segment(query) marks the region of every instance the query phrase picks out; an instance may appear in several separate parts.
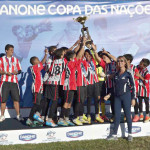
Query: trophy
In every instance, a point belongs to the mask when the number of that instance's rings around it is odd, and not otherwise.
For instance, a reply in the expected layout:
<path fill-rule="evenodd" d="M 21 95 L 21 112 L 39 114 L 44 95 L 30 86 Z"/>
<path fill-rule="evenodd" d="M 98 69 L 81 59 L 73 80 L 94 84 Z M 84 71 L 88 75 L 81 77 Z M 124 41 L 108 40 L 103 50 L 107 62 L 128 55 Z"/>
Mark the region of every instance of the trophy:
<path fill-rule="evenodd" d="M 86 47 L 90 49 L 91 49 L 91 45 L 93 41 L 92 40 L 90 35 L 89 34 L 88 27 L 85 27 L 85 21 L 90 17 L 88 16 L 81 16 L 77 18 L 75 18 L 77 19 L 73 18 L 74 21 L 78 22 L 83 26 L 81 30 L 83 36 L 85 36 L 87 40 L 86 43 Z"/>

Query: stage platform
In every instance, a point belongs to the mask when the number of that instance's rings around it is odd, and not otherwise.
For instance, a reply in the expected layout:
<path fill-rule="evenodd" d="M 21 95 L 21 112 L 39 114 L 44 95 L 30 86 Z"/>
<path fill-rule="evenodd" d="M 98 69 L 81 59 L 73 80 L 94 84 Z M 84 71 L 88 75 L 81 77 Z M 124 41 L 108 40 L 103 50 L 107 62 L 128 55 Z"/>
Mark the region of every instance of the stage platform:
<path fill-rule="evenodd" d="M 64 141 L 85 140 L 100 139 L 104 139 L 112 132 L 113 124 L 114 123 L 110 124 L 109 122 L 105 123 L 98 123 L 92 122 L 92 124 L 90 125 L 77 126 L 69 127 L 61 127 L 51 128 L 46 126 L 40 127 L 34 127 L 36 128 L 29 127 L 25 125 L 26 117 L 23 122 L 20 122 L 15 119 L 11 118 L 7 118 L 4 122 L 0 123 L 0 145 L 18 144 L 22 144 L 33 143 L 31 144 L 38 143 L 44 143 L 53 142 Z M 133 128 L 132 132 L 134 137 L 149 136 L 150 136 L 150 132 L 149 127 L 150 127 L 150 123 L 136 122 L 137 123 L 133 123 Z M 122 137 L 127 136 L 127 131 L 128 131 L 126 123 L 121 123 L 118 132 L 118 137 Z"/>

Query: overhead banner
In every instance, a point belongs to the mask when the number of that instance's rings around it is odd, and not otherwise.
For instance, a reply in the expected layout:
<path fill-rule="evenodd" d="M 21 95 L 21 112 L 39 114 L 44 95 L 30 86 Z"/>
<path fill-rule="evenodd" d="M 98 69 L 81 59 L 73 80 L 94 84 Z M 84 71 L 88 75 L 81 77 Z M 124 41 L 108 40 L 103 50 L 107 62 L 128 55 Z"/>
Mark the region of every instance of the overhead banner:
<path fill-rule="evenodd" d="M 82 27 L 79 23 L 74 21 L 73 18 L 77 18 L 79 16 L 83 16 L 85 15 L 89 17 L 85 24 L 89 29 L 90 34 L 99 51 L 104 48 L 116 57 L 124 54 L 129 53 L 133 55 L 134 59 L 133 63 L 138 64 L 142 58 L 150 58 L 150 1 L 118 1 L 114 0 L 110 1 L 102 0 L 104 1 L 0 1 L 0 53 L 5 53 L 5 44 L 13 44 L 15 47 L 14 52 L 16 57 L 20 60 L 23 72 L 21 73 L 19 82 L 21 95 L 20 98 L 20 103 L 21 107 L 28 107 L 32 106 L 32 95 L 31 90 L 32 78 L 29 72 L 30 61 L 29 61 L 32 56 L 37 56 L 40 60 L 44 56 L 44 52 L 45 46 L 58 45 L 58 47 L 64 46 L 67 47 L 71 47 L 76 41 L 80 37 Z M 12 102 L 9 100 L 6 107 L 12 107 Z"/>

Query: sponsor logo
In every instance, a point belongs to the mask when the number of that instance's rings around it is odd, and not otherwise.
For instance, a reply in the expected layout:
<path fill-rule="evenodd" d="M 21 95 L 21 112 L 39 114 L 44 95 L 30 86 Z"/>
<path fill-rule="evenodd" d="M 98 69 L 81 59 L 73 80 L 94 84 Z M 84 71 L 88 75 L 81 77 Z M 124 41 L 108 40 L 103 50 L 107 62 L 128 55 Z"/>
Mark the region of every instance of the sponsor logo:
<path fill-rule="evenodd" d="M 141 127 L 137 126 L 132 126 L 132 134 L 135 134 L 141 132 Z M 128 128 L 126 128 L 126 133 L 128 133 Z"/>
<path fill-rule="evenodd" d="M 0 135 L 0 142 L 8 141 L 7 140 L 8 134 L 2 133 Z"/>
<path fill-rule="evenodd" d="M 36 134 L 28 133 L 24 134 L 19 135 L 19 140 L 26 141 L 31 141 L 36 139 L 37 138 Z"/>
<path fill-rule="evenodd" d="M 57 133 L 54 131 L 48 131 L 46 135 L 46 139 L 42 140 L 45 142 L 49 142 L 50 141 L 54 142 L 61 141 L 60 139 L 56 138 L 55 134 Z"/>
<path fill-rule="evenodd" d="M 69 138 L 78 138 L 82 136 L 83 136 L 83 131 L 77 130 L 72 130 L 74 131 L 70 131 L 66 133 L 66 136 Z"/>

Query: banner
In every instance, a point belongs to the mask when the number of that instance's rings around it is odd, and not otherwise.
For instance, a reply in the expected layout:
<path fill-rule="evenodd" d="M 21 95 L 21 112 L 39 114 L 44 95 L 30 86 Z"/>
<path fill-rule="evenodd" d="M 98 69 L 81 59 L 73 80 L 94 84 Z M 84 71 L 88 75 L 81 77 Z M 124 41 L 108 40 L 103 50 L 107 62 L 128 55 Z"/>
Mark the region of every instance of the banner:
<path fill-rule="evenodd" d="M 89 29 L 90 34 L 99 51 L 104 48 L 116 57 L 130 52 L 134 57 L 133 63 L 136 65 L 139 63 L 142 58 L 150 58 L 150 1 L 114 1 L 116 0 L 108 1 L 103 0 L 101 1 L 33 1 L 1 1 L 0 4 L 0 53 L 5 53 L 5 44 L 13 44 L 15 47 L 14 52 L 16 57 L 20 60 L 22 68 L 22 72 L 19 78 L 20 78 L 19 82 L 21 95 L 20 98 L 20 107 L 32 107 L 32 92 L 31 94 L 32 77 L 29 71 L 30 61 L 31 56 L 37 56 L 41 60 L 43 59 L 45 46 L 58 45 L 58 47 L 64 46 L 71 47 L 76 41 L 81 33 L 81 25 L 78 23 L 73 21 L 73 18 L 83 15 L 90 15 L 89 19 L 87 20 L 85 24 Z M 7 107 L 12 108 L 12 101 L 8 100 Z"/>

